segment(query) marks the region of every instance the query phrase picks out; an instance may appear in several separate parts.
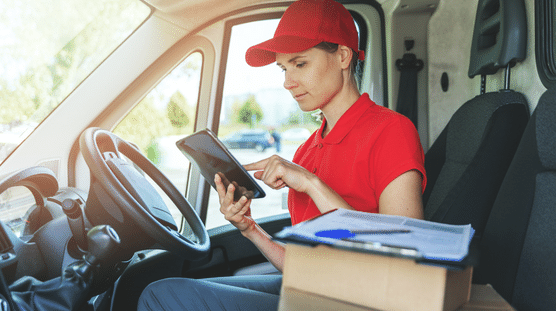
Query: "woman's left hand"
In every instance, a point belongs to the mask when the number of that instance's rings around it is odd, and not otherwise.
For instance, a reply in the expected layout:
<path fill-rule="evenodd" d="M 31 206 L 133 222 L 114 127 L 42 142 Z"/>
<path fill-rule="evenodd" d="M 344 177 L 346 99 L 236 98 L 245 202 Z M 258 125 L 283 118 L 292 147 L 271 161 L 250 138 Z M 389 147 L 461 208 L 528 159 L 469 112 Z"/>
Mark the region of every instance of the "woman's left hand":
<path fill-rule="evenodd" d="M 312 178 L 316 178 L 317 177 L 301 166 L 284 159 L 277 155 L 273 155 L 273 156 L 257 162 L 245 165 L 244 168 L 249 171 L 258 170 L 254 174 L 255 178 L 260 180 L 273 189 L 280 189 L 287 186 L 288 187 L 299 192 L 307 193 Z"/>

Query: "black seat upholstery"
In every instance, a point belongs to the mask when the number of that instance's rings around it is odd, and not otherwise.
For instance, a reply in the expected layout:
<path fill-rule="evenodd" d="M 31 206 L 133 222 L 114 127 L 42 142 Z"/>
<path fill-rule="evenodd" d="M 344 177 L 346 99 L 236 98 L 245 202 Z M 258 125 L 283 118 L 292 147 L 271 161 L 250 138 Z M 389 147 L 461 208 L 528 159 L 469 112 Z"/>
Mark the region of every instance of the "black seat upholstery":
<path fill-rule="evenodd" d="M 471 224 L 476 231 L 476 236 L 480 237 L 501 183 L 522 135 L 530 114 L 526 98 L 522 94 L 509 90 L 509 70 L 516 62 L 525 59 L 525 46 L 527 35 L 526 23 L 518 22 L 525 19 L 524 5 L 522 0 L 501 1 L 497 0 L 479 0 L 469 68 L 469 76 L 482 75 L 481 94 L 466 102 L 457 110 L 425 156 L 425 164 L 428 180 L 428 184 L 423 197 L 426 219 L 451 224 Z M 506 68 L 506 89 L 495 92 L 484 93 L 486 76 L 497 72 L 502 68 Z M 489 27 L 484 27 L 487 22 Z"/>
<path fill-rule="evenodd" d="M 455 113 L 446 127 L 427 153 L 425 163 L 429 184 L 424 194 L 426 219 L 445 223 L 460 224 L 471 223 L 478 237 L 480 236 L 504 175 L 511 161 L 529 117 L 529 113 L 526 101 L 522 94 L 512 91 L 489 93 L 478 96 L 467 102 Z"/>
<path fill-rule="evenodd" d="M 553 240 L 556 236 L 556 90 L 547 90 L 541 98 L 532 116 L 500 189 L 484 231 L 480 246 L 480 262 L 475 268 L 473 283 L 489 283 L 509 302 L 518 310 L 556 310 L 556 266 L 553 261 L 556 257 L 556 244 Z"/>

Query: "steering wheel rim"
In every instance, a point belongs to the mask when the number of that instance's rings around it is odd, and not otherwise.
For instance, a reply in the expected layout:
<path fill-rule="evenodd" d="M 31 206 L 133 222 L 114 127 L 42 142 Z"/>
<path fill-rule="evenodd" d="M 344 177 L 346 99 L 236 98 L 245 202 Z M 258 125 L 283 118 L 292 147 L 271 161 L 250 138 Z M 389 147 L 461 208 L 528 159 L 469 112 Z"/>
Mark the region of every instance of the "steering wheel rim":
<path fill-rule="evenodd" d="M 206 256 L 210 248 L 210 240 L 207 230 L 197 214 L 184 196 L 162 172 L 133 145 L 109 131 L 98 128 L 89 128 L 84 131 L 80 137 L 80 149 L 85 161 L 94 177 L 111 197 L 121 210 L 129 216 L 152 238 L 166 249 L 185 258 L 195 260 Z M 167 223 L 163 224 L 164 217 L 155 217 L 153 211 L 160 211 L 161 206 L 148 206 L 150 202 L 145 202 L 135 188 L 142 190 L 150 186 L 156 192 L 153 185 L 145 186 L 146 178 L 142 181 L 136 179 L 130 180 L 121 174 L 114 163 L 124 161 L 130 163 L 120 156 L 123 155 L 136 165 L 156 183 L 175 204 L 189 225 L 197 241 L 192 241 L 181 234 L 178 230 Z M 137 187 L 133 184 L 142 183 Z M 167 211 L 166 205 L 162 202 L 164 207 Z M 159 199 L 156 204 L 161 204 Z"/>

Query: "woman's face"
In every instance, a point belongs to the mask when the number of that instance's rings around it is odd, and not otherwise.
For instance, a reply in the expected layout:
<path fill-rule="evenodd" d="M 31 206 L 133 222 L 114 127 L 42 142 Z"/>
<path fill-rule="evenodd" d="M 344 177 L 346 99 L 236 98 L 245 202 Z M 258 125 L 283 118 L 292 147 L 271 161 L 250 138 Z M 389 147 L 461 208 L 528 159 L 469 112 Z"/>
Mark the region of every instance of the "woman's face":
<path fill-rule="evenodd" d="M 288 54 L 277 53 L 276 56 L 277 65 L 284 71 L 285 75 L 284 87 L 289 90 L 294 98 L 298 103 L 301 110 L 306 111 L 312 111 L 316 109 L 323 109 L 340 91 L 344 82 L 342 73 L 341 62 L 341 58 L 338 53 L 330 53 L 317 48 L 311 48 L 303 52 Z"/>

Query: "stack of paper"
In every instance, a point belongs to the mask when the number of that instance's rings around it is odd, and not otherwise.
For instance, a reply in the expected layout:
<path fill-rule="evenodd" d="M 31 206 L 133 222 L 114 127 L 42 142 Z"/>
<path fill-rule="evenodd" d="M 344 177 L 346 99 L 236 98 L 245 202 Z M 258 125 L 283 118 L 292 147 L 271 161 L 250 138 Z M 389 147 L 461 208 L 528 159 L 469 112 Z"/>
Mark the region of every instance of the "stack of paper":
<path fill-rule="evenodd" d="M 420 259 L 448 261 L 460 261 L 467 256 L 469 249 L 469 244 L 474 233 L 474 229 L 469 225 L 451 225 L 399 216 L 369 213 L 339 209 L 293 226 L 285 228 L 274 236 L 279 240 L 299 242 L 309 244 L 326 244 L 342 248 Z"/>

